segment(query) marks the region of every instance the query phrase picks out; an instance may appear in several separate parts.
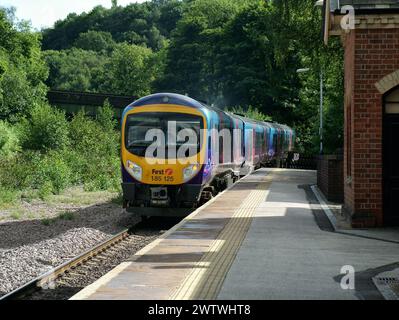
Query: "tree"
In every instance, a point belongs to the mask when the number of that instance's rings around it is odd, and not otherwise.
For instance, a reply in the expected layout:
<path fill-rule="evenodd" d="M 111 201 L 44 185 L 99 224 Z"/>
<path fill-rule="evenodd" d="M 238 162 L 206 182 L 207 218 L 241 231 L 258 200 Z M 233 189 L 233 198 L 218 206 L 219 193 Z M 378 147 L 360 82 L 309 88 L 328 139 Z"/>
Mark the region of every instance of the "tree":
<path fill-rule="evenodd" d="M 106 53 L 107 52 L 111 52 L 115 44 L 111 34 L 109 32 L 95 31 L 88 31 L 88 32 L 80 34 L 78 38 L 74 43 L 74 47 L 79 48 L 85 50 L 89 50 L 93 51 Z"/>
<path fill-rule="evenodd" d="M 12 11 L 6 11 L 0 7 L 0 118 L 15 122 L 21 117 L 28 114 L 34 104 L 39 103 L 45 100 L 46 92 L 46 87 L 43 82 L 47 78 L 48 70 L 41 55 L 39 35 L 31 32 L 25 23 L 16 23 L 13 19 Z"/>
<path fill-rule="evenodd" d="M 171 32 L 175 27 L 188 0 L 181 1 L 177 0 L 166 0 L 164 1 L 148 1 L 141 3 L 133 3 L 125 7 L 118 6 L 117 1 L 113 1 L 112 9 L 107 9 L 101 6 L 97 6 L 87 13 L 78 14 L 69 14 L 66 19 L 62 20 L 56 22 L 53 28 L 49 28 L 43 31 L 43 48 L 46 50 L 64 50 L 73 47 L 81 34 L 91 31 L 106 32 L 111 34 L 114 41 L 120 43 L 125 41 L 131 44 L 144 45 L 156 51 L 161 49 L 165 39 L 169 37 Z"/>
<path fill-rule="evenodd" d="M 115 49 L 111 57 L 105 66 L 104 70 L 106 70 L 103 75 L 103 80 L 100 86 L 100 91 L 118 94 L 136 96 L 143 96 L 149 94 L 151 91 L 151 84 L 155 78 L 154 67 L 151 63 L 152 53 L 150 49 L 134 45 L 120 44 Z"/>
<path fill-rule="evenodd" d="M 298 83 L 295 73 L 297 62 L 295 55 L 291 54 L 292 48 L 288 45 L 286 49 L 287 55 L 283 58 L 279 58 L 276 53 L 280 40 L 277 36 L 279 32 L 270 6 L 262 3 L 250 4 L 238 13 L 229 23 L 226 28 L 221 53 L 219 69 L 223 84 L 223 96 L 229 105 L 252 105 L 279 121 L 283 118 L 285 123 L 293 121 L 289 118 L 297 93 Z"/>
<path fill-rule="evenodd" d="M 73 49 L 61 51 L 45 51 L 44 56 L 50 69 L 50 74 L 47 83 L 53 89 L 77 91 L 90 92 L 98 92 L 100 85 L 102 85 L 102 79 L 103 75 L 106 71 L 105 66 L 108 60 L 108 57 L 102 54 L 96 52 L 73 48 Z"/>
<path fill-rule="evenodd" d="M 186 93 L 194 97 L 213 102 L 220 96 L 220 82 L 218 78 L 217 61 L 219 54 L 219 45 L 223 36 L 223 29 L 228 22 L 236 13 L 239 7 L 237 3 L 229 0 L 199 0 L 190 2 L 188 8 L 184 11 L 182 19 L 178 22 L 177 27 L 172 36 L 171 42 L 168 52 L 164 80 L 159 82 L 160 90 L 165 90 Z"/>
<path fill-rule="evenodd" d="M 314 7 L 314 1 L 277 0 L 273 8 L 276 22 L 280 31 L 278 43 L 279 47 L 278 52 L 279 56 L 285 56 L 287 52 L 286 48 L 290 46 L 294 48 L 300 62 L 299 68 L 309 67 L 311 71 L 300 77 L 299 90 L 299 100 L 293 110 L 295 119 L 292 124 L 297 130 L 301 149 L 318 153 L 319 137 L 319 116 L 318 112 L 319 104 L 319 93 L 320 73 L 323 72 L 325 80 L 324 100 L 325 124 L 324 132 L 325 146 L 325 152 L 330 153 L 343 147 L 343 73 L 343 50 L 337 38 L 325 46 L 320 35 L 320 29 L 322 24 L 320 8 Z"/>

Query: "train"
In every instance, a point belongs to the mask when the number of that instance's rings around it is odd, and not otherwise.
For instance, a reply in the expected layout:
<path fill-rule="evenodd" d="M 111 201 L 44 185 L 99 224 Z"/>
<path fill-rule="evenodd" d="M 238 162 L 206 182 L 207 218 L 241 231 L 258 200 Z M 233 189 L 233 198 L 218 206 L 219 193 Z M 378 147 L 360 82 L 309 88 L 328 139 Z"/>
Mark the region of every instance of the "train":
<path fill-rule="evenodd" d="M 264 122 L 246 118 L 242 115 L 227 112 L 184 95 L 169 93 L 157 93 L 139 99 L 127 106 L 123 113 L 121 121 L 122 128 L 121 155 L 123 206 L 127 211 L 144 217 L 153 216 L 183 216 L 233 184 L 242 177 L 263 166 L 271 166 L 284 160 L 294 147 L 295 131 L 287 126 L 270 122 Z"/>

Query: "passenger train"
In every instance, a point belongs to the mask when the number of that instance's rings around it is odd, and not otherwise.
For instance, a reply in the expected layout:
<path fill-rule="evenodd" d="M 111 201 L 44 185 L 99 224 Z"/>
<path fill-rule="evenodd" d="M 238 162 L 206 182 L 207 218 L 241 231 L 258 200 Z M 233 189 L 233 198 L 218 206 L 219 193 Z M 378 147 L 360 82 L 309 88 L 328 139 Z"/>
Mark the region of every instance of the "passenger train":
<path fill-rule="evenodd" d="M 291 128 L 278 124 L 253 120 L 212 107 L 183 95 L 168 93 L 160 93 L 144 97 L 134 102 L 125 109 L 122 118 L 122 136 L 121 151 L 124 209 L 142 216 L 176 216 L 187 215 L 190 210 L 205 202 L 235 182 L 241 177 L 261 167 L 286 159 L 288 152 L 293 150 L 295 134 Z"/>

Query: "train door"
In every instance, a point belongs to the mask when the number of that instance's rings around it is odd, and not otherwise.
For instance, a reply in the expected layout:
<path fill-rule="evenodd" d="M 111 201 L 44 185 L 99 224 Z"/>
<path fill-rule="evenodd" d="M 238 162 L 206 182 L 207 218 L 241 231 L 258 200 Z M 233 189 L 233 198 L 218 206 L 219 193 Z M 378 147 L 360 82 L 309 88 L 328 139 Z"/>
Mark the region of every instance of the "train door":
<path fill-rule="evenodd" d="M 251 166 L 253 165 L 254 157 L 254 132 L 253 127 L 250 123 L 245 123 L 245 158 L 247 163 Z"/>
<path fill-rule="evenodd" d="M 236 165 L 241 166 L 245 159 L 243 159 L 243 158 L 245 154 L 245 146 L 244 139 L 245 141 L 244 132 L 244 122 L 240 119 L 234 119 L 233 144 L 233 161 Z"/>

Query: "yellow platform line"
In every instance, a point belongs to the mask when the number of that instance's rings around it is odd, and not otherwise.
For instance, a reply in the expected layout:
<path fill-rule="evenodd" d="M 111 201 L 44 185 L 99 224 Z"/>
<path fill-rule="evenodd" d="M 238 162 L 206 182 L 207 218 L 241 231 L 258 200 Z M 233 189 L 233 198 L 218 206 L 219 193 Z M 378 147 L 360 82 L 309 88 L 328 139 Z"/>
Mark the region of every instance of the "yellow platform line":
<path fill-rule="evenodd" d="M 255 211 L 266 198 L 271 181 L 269 178 L 267 182 L 261 182 L 256 189 L 251 192 L 235 212 L 229 222 L 209 248 L 200 261 L 196 264 L 182 283 L 169 298 L 172 300 L 211 300 L 216 299 L 226 276 L 246 235 L 252 221 L 252 217 Z"/>

